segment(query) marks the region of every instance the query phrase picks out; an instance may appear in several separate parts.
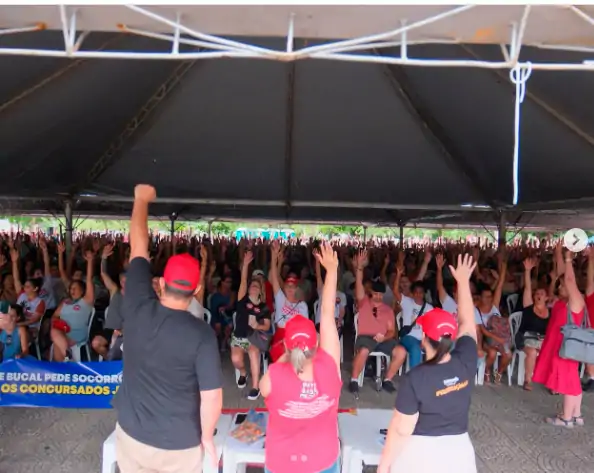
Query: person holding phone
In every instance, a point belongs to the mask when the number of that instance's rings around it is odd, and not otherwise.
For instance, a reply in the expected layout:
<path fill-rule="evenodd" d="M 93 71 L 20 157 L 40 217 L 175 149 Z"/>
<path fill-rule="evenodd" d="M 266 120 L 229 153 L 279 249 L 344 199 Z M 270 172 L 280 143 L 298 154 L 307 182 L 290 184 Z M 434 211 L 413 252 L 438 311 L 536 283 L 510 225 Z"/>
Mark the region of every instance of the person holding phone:
<path fill-rule="evenodd" d="M 475 266 L 471 255 L 459 256 L 456 268 L 449 266 L 458 286 L 458 320 L 450 313 L 442 309 L 432 309 L 418 318 L 417 323 L 422 331 L 421 343 L 428 360 L 412 369 L 401 378 L 393 416 L 388 428 L 385 443 L 377 473 L 404 472 L 477 473 L 474 449 L 468 434 L 468 421 L 472 390 L 477 364 L 477 335 L 474 316 L 474 309 L 469 281 Z M 454 458 L 455 461 L 444 462 L 443 458 Z"/>
<path fill-rule="evenodd" d="M 284 338 L 285 354 L 271 366 L 260 382 L 260 390 L 269 412 L 265 450 L 265 473 L 340 473 L 340 448 L 338 434 L 338 407 L 342 383 L 340 371 L 340 343 L 334 316 L 337 281 L 338 258 L 329 243 L 324 243 L 314 254 L 326 271 L 322 299 L 319 342 L 314 322 L 301 315 L 295 315 L 285 324 Z"/>

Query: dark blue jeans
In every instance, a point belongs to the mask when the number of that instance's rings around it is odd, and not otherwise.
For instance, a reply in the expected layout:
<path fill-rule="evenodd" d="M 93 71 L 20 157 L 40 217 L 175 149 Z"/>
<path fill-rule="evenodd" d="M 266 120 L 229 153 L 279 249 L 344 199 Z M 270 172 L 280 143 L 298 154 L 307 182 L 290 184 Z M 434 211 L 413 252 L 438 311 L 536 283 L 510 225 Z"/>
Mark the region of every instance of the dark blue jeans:
<path fill-rule="evenodd" d="M 417 338 L 407 335 L 401 338 L 400 343 L 406 350 L 408 354 L 409 358 L 409 365 L 411 369 L 421 363 L 422 359 L 421 342 Z"/>

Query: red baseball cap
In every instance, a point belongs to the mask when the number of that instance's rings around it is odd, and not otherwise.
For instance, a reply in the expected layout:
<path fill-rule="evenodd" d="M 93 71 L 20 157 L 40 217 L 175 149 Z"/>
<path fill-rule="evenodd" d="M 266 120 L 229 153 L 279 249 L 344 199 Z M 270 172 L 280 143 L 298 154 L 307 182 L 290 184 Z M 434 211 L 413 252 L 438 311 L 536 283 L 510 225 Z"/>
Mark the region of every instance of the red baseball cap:
<path fill-rule="evenodd" d="M 309 350 L 313 350 L 317 345 L 317 334 L 314 323 L 309 319 L 301 315 L 295 315 L 287 322 L 285 326 L 284 341 L 287 349 L 292 350 L 298 348 L 304 351 Z"/>
<path fill-rule="evenodd" d="M 164 279 L 166 284 L 172 288 L 184 291 L 195 291 L 198 286 L 200 279 L 200 262 L 189 254 L 185 253 L 171 257 L 167 262 L 164 272 Z"/>
<path fill-rule="evenodd" d="M 456 338 L 458 330 L 458 324 L 456 319 L 453 314 L 442 309 L 434 308 L 418 318 L 416 323 L 420 325 L 426 336 L 433 340 L 438 341 L 445 335 L 450 335 L 452 339 Z"/>

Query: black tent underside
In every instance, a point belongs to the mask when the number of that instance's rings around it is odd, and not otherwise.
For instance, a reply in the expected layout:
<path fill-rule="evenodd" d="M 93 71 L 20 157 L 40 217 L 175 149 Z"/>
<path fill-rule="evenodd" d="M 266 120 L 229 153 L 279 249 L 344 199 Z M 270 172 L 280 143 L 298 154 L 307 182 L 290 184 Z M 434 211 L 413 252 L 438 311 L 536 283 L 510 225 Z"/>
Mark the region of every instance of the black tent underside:
<path fill-rule="evenodd" d="M 511 210 L 514 90 L 505 72 L 478 69 L 416 68 L 308 60 L 290 64 L 242 59 L 185 62 L 167 61 L 75 60 L 23 57 L 0 57 L 0 156 L 4 171 L 1 203 L 4 213 L 45 211 L 81 194 L 95 198 L 81 201 L 76 208 L 82 213 L 114 215 L 129 211 L 129 202 L 115 202 L 130 197 L 137 182 L 153 183 L 167 202 L 154 206 L 155 214 L 183 213 L 190 218 L 206 217 L 383 223 L 492 224 L 497 212 L 469 212 L 469 205 L 505 210 L 509 224 L 537 222 L 564 226 L 569 220 L 594 227 L 594 202 L 592 145 L 594 141 L 594 94 L 588 73 L 533 71 L 522 110 L 520 181 L 520 206 Z M 92 33 L 84 43 L 87 49 L 162 51 L 169 45 L 150 39 L 120 34 Z M 500 52 L 496 46 L 428 45 L 409 47 L 409 56 L 494 59 Z M 0 46 L 58 48 L 63 39 L 60 32 L 47 32 L 0 37 Z M 579 60 L 580 54 L 523 48 L 522 59 Z M 284 39 L 251 40 L 277 49 Z"/>

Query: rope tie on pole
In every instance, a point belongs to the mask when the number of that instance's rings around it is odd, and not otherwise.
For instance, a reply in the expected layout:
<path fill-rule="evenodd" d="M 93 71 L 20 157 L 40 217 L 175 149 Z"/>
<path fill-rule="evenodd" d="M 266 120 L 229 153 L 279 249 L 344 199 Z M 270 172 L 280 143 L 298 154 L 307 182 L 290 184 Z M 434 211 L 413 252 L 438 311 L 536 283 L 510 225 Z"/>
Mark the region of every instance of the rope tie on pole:
<path fill-rule="evenodd" d="M 515 110 L 514 133 L 514 145 L 513 168 L 513 205 L 517 205 L 519 193 L 519 156 L 520 134 L 521 112 L 521 105 L 524 100 L 526 92 L 526 83 L 530 76 L 532 71 L 531 63 L 529 62 L 522 65 L 516 65 L 510 72 L 510 80 L 515 86 Z"/>

